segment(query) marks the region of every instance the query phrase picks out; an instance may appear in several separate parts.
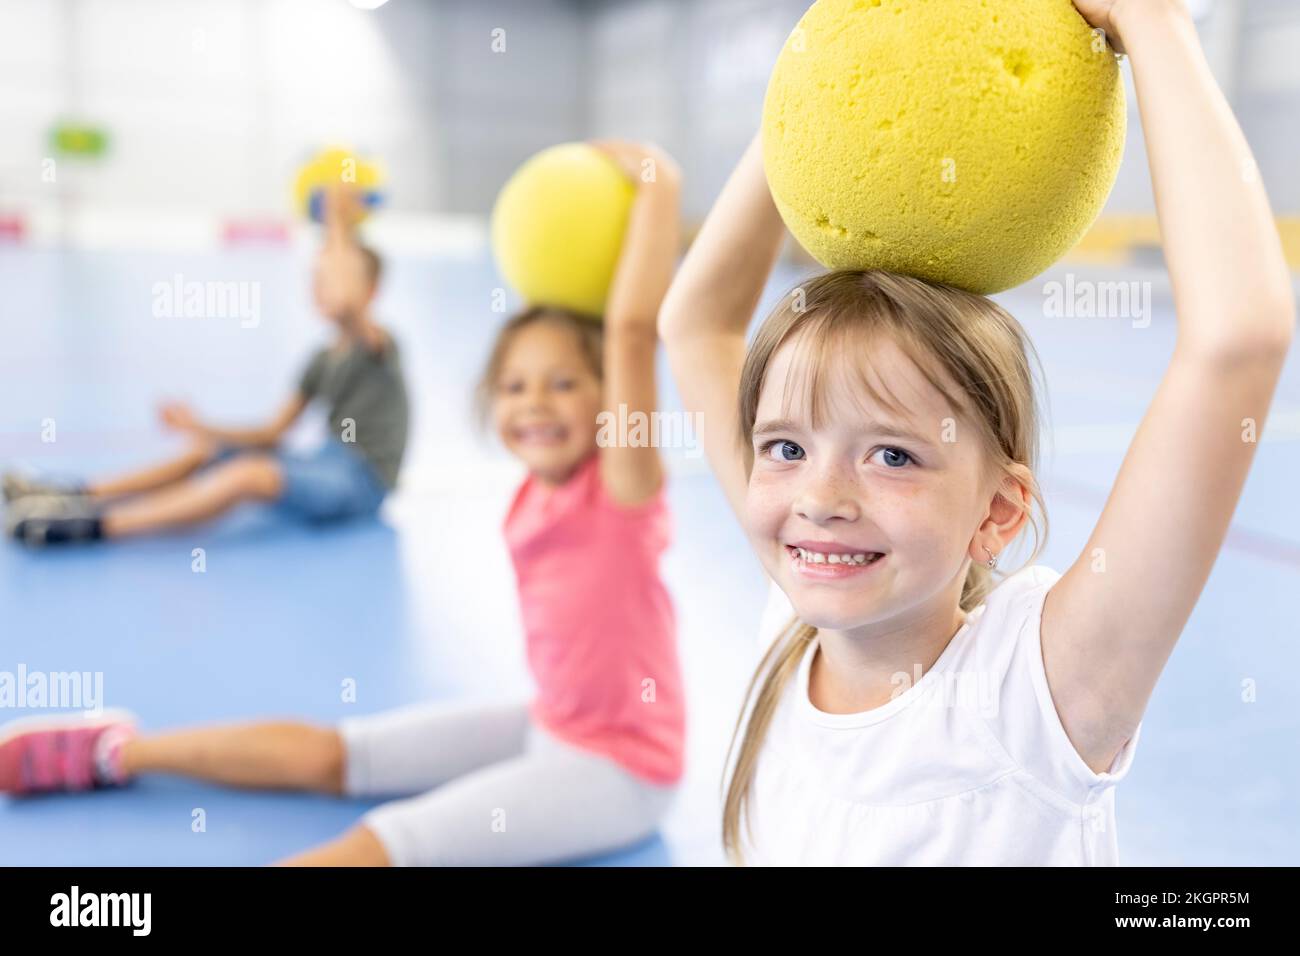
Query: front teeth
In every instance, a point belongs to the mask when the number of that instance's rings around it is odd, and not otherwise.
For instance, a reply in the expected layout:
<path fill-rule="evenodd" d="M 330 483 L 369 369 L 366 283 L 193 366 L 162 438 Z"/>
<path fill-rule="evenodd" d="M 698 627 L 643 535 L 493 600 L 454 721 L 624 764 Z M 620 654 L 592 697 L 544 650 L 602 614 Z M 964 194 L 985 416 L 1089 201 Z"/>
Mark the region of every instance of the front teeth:
<path fill-rule="evenodd" d="M 561 429 L 557 426 L 525 426 L 520 429 L 519 433 L 522 438 L 526 440 L 555 440 L 560 438 L 562 434 Z"/>
<path fill-rule="evenodd" d="M 828 554 L 795 547 L 793 550 L 796 558 L 807 563 L 852 564 L 862 565 L 868 563 L 872 556 L 867 553 L 843 554 L 832 553 Z"/>

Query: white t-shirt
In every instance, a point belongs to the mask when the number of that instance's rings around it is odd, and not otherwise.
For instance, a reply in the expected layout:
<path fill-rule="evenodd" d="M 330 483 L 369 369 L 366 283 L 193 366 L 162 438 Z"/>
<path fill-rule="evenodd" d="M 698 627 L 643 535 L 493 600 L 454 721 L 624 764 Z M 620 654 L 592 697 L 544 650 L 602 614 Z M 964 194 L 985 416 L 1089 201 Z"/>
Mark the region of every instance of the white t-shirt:
<path fill-rule="evenodd" d="M 1060 573 L 1036 564 L 1003 580 L 975 610 L 922 678 L 880 707 L 854 714 L 833 715 L 817 710 L 807 696 L 809 669 L 818 641 L 812 641 L 772 718 L 748 804 L 754 839 L 743 844 L 745 863 L 759 865 L 1118 865 L 1113 786 L 1127 774 L 1142 727 L 1126 742 L 1106 774 L 1092 771 L 1069 742 L 1050 695 L 1042 659 L 1039 628 L 1045 595 Z M 762 624 L 765 650 L 795 616 L 787 597 L 773 584 Z"/>

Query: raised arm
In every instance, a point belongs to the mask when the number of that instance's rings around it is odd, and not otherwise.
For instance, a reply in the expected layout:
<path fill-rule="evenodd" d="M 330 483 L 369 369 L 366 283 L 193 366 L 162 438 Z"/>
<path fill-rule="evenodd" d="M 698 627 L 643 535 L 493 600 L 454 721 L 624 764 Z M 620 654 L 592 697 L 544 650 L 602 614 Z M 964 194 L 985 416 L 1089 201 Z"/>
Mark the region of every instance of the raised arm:
<path fill-rule="evenodd" d="M 335 249 L 355 246 L 357 242 L 355 233 L 356 225 L 360 220 L 362 209 L 360 194 L 354 185 L 341 183 L 334 183 L 325 188 L 323 199 L 324 241 L 326 247 Z"/>
<path fill-rule="evenodd" d="M 1139 723 L 1156 682 L 1208 578 L 1240 496 L 1292 337 L 1296 318 L 1289 277 L 1270 210 L 1248 146 L 1202 55 L 1192 21 L 1179 0 L 1074 0 L 1085 18 L 1118 37 L 1131 57 L 1169 271 L 1173 282 L 1178 326 L 1175 353 L 1129 448 L 1102 514 L 1082 554 L 1049 592 L 1042 619 L 1043 658 L 1054 702 L 1075 748 L 1094 770 L 1103 772 Z"/>
<path fill-rule="evenodd" d="M 615 421 L 632 420 L 635 412 L 650 416 L 658 409 L 655 370 L 657 342 L 656 316 L 673 274 L 680 240 L 680 173 L 674 160 L 654 147 L 618 141 L 600 141 L 593 144 L 618 164 L 638 188 L 604 315 L 605 410 L 613 415 Z M 650 499 L 662 485 L 663 471 L 658 449 L 647 443 L 634 445 L 618 441 L 600 448 L 600 465 L 603 481 L 612 498 L 630 507 Z M 620 416 L 620 405 L 626 409 L 627 419 Z"/>
<path fill-rule="evenodd" d="M 658 325 L 685 409 L 702 414 L 702 436 L 706 455 L 735 513 L 741 515 L 747 483 L 745 460 L 738 439 L 738 390 L 746 349 L 746 329 L 756 309 L 784 237 L 784 227 L 770 195 L 763 168 L 760 138 L 755 137 L 728 181 L 695 240 L 665 299 Z"/>

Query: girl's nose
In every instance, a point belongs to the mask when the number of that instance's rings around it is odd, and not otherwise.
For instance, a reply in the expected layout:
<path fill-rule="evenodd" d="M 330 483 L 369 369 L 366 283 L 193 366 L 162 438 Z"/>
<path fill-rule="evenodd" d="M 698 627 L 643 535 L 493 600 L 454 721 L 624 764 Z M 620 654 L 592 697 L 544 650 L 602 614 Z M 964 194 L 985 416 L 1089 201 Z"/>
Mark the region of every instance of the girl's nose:
<path fill-rule="evenodd" d="M 823 524 L 836 519 L 847 521 L 857 521 L 861 513 L 856 484 L 835 470 L 835 469 L 810 470 L 793 503 L 795 513 L 816 524 Z"/>

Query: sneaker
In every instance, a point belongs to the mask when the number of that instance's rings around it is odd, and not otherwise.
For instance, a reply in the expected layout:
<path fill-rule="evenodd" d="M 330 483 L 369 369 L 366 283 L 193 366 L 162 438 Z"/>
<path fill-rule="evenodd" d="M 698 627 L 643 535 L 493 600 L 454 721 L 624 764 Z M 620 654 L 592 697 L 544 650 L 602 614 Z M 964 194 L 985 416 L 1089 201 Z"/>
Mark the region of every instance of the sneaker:
<path fill-rule="evenodd" d="M 82 496 L 86 494 L 84 485 L 78 481 L 41 478 L 28 474 L 11 471 L 0 477 L 0 489 L 6 502 L 13 502 L 23 498 L 35 496 Z"/>
<path fill-rule="evenodd" d="M 89 499 L 81 496 L 34 495 L 16 500 L 7 508 L 5 516 L 6 534 L 30 546 L 92 540 L 101 537 L 101 525 L 98 507 Z"/>
<path fill-rule="evenodd" d="M 123 785 L 126 781 L 118 760 L 121 745 L 136 735 L 134 715 L 113 710 L 93 717 L 78 715 L 24 718 L 0 726 L 0 793 L 19 795 L 59 791 L 82 791 L 99 787 Z"/>

